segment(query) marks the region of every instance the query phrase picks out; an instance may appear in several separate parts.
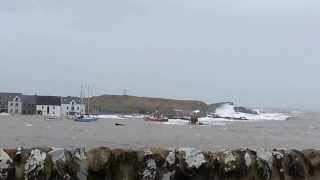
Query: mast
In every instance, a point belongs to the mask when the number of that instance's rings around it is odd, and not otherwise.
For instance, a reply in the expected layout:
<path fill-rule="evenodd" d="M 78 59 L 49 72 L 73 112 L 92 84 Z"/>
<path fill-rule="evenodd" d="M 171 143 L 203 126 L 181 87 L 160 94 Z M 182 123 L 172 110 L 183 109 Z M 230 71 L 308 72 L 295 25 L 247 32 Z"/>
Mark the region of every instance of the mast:
<path fill-rule="evenodd" d="M 80 96 L 80 100 L 81 106 L 85 105 L 84 100 L 84 94 L 83 89 L 83 85 L 81 85 Z M 82 108 L 81 113 L 86 113 L 82 111 L 83 110 L 83 107 L 81 107 L 81 110 Z M 85 111 L 85 106 L 84 109 Z"/>
<path fill-rule="evenodd" d="M 88 96 L 87 99 L 88 97 L 87 101 L 88 109 L 88 114 L 90 114 L 90 87 L 91 86 L 87 85 Z"/>

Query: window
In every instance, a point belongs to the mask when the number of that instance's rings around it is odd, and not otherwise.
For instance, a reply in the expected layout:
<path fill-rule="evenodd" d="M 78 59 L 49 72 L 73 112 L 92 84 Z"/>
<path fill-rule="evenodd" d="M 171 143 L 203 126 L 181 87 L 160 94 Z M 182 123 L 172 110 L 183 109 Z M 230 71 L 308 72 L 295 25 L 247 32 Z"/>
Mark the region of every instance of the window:
<path fill-rule="evenodd" d="M 67 110 L 69 110 L 69 107 L 67 105 Z"/>
<path fill-rule="evenodd" d="M 10 103 L 11 106 L 13 106 L 13 103 Z"/>
<path fill-rule="evenodd" d="M 55 109 L 55 106 L 53 106 L 53 109 Z"/>
<path fill-rule="evenodd" d="M 80 107 L 78 105 L 77 109 L 79 112 Z"/>
<path fill-rule="evenodd" d="M 15 101 L 19 101 L 19 100 L 18 96 L 15 100 Z"/>
<path fill-rule="evenodd" d="M 20 104 L 16 103 L 15 106 L 18 107 L 19 105 Z"/>
<path fill-rule="evenodd" d="M 42 106 L 42 109 L 44 109 L 44 106 Z"/>

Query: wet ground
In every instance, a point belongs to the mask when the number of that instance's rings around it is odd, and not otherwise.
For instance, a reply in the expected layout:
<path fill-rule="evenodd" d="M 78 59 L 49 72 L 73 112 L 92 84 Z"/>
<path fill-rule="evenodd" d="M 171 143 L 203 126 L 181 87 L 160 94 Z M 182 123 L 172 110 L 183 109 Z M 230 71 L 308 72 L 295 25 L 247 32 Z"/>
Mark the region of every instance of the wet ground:
<path fill-rule="evenodd" d="M 1 147 L 11 148 L 19 146 L 28 147 L 43 146 L 68 147 L 89 147 L 87 148 L 102 146 L 128 148 L 157 147 L 194 147 L 206 150 L 206 149 L 215 150 L 243 148 L 259 149 L 264 148 L 270 149 L 275 148 L 293 148 L 298 149 L 319 148 L 320 144 L 320 114 L 312 113 L 307 114 L 296 114 L 295 117 L 287 121 L 268 121 L 246 122 L 233 122 L 219 123 L 210 126 L 172 125 L 147 122 L 141 119 L 101 119 L 96 122 L 88 123 L 81 123 L 66 119 L 62 120 L 54 120 L 48 121 L 40 116 L 0 116 L 0 141 Z M 115 126 L 115 123 L 121 123 L 125 126 Z"/>

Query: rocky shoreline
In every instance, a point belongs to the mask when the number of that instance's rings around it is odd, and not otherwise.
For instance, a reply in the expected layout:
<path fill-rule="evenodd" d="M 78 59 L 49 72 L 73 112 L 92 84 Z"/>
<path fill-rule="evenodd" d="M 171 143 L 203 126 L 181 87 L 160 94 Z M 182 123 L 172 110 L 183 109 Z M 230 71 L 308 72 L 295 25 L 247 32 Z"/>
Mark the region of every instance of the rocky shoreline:
<path fill-rule="evenodd" d="M 247 149 L 242 149 L 230 151 L 215 152 L 203 151 L 192 148 L 166 149 L 154 148 L 150 148 L 138 150 L 120 149 L 111 149 L 107 147 L 94 148 L 87 151 L 83 148 L 69 149 L 61 149 L 57 148 L 43 147 L 44 148 L 21 149 L 0 149 L 0 180 L 20 179 L 31 180 L 55 180 L 59 179 L 63 180 L 76 179 L 83 180 L 90 179 L 135 180 L 186 180 L 190 179 L 199 180 L 300 180 L 315 180 L 320 178 L 320 151 L 311 149 L 302 151 L 292 150 L 275 149 L 271 151 L 265 151 L 257 152 Z"/>

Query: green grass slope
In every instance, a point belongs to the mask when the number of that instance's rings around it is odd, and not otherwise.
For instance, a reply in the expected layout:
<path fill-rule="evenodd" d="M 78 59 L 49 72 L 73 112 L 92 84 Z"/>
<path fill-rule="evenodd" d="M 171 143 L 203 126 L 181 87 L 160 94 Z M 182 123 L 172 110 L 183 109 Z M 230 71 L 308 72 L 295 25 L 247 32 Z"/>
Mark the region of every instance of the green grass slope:
<path fill-rule="evenodd" d="M 171 112 L 175 109 L 179 109 L 189 111 L 196 110 L 198 109 L 203 111 L 207 111 L 207 104 L 203 102 L 199 101 L 185 100 L 177 100 L 171 99 L 155 98 L 143 97 L 131 96 L 109 95 L 103 95 L 101 96 L 96 96 L 91 98 L 91 107 L 98 113 L 142 113 L 153 112 L 157 110 L 164 112 Z"/>

